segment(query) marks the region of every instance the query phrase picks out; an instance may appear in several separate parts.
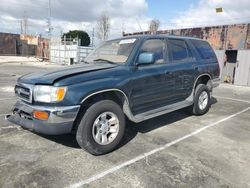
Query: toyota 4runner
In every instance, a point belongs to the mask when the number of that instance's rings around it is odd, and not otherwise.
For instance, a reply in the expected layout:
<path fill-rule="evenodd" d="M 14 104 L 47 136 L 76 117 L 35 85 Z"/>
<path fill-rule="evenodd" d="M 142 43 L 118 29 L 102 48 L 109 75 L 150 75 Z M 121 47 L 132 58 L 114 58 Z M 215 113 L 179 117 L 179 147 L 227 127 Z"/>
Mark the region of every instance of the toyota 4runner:
<path fill-rule="evenodd" d="M 124 134 L 125 128 L 125 117 L 136 123 L 180 109 L 187 107 L 196 115 L 201 115 L 207 112 L 210 107 L 212 89 L 220 84 L 220 71 L 218 62 L 215 54 L 208 42 L 195 38 L 159 35 L 132 36 L 108 41 L 103 43 L 89 54 L 81 64 L 54 71 L 29 74 L 19 78 L 15 87 L 15 92 L 19 99 L 13 109 L 13 113 L 6 117 L 9 121 L 38 133 L 54 135 L 75 132 L 77 141 L 79 145 L 93 155 L 100 155 L 114 150 L 120 142 Z"/>

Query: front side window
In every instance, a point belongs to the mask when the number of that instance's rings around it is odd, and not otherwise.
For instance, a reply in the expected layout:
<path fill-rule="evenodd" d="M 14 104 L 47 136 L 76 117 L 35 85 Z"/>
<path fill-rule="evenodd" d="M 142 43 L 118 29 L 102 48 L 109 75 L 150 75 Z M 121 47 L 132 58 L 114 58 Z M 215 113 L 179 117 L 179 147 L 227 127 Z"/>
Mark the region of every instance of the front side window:
<path fill-rule="evenodd" d="M 169 39 L 169 45 L 171 49 L 172 56 L 172 60 L 175 61 L 181 61 L 188 60 L 190 57 L 190 53 L 186 44 L 185 41 L 177 39 Z"/>
<path fill-rule="evenodd" d="M 88 63 L 103 62 L 122 64 L 126 62 L 132 51 L 135 45 L 136 41 L 135 37 L 130 39 L 121 39 L 109 41 L 107 41 L 102 44 L 94 50 L 85 58 L 85 62 Z"/>
<path fill-rule="evenodd" d="M 140 53 L 152 53 L 154 58 L 154 63 L 157 64 L 166 62 L 164 60 L 165 43 L 164 40 L 158 39 L 148 39 L 150 40 L 146 40 L 143 44 L 141 48 Z"/>

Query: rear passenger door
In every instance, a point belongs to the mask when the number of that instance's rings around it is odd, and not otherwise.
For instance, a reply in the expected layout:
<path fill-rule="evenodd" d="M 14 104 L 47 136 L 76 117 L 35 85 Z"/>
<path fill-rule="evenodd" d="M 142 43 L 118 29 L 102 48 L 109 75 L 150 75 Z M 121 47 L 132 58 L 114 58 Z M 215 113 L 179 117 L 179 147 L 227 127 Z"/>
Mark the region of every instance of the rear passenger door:
<path fill-rule="evenodd" d="M 198 53 L 200 57 L 198 61 L 198 64 L 199 70 L 200 71 L 196 72 L 197 76 L 201 73 L 200 72 L 206 72 L 213 76 L 218 77 L 220 76 L 220 71 L 218 61 L 215 53 L 212 48 L 207 41 L 199 40 L 192 40 L 194 39 L 190 40 L 190 41 Z"/>
<path fill-rule="evenodd" d="M 182 101 L 186 99 L 191 93 L 193 88 L 194 78 L 194 74 L 196 67 L 196 61 L 193 55 L 192 50 L 189 45 L 188 43 L 189 42 L 184 39 L 169 38 L 168 41 L 168 46 L 171 62 L 171 67 L 173 76 L 175 79 L 175 84 L 174 91 L 175 89 L 175 94 L 173 97 L 173 101 L 176 102 Z"/>

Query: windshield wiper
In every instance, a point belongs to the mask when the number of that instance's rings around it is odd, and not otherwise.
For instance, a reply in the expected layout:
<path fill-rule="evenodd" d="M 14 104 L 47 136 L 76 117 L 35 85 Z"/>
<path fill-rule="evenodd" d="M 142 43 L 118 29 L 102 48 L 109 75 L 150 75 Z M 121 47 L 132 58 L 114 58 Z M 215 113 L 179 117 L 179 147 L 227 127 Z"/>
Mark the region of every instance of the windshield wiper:
<path fill-rule="evenodd" d="M 84 60 L 82 61 L 81 62 L 81 63 L 90 64 L 90 63 Z"/>
<path fill-rule="evenodd" d="M 103 61 L 108 63 L 111 64 L 117 64 L 115 62 L 105 59 L 99 58 L 92 61 L 96 62 Z"/>

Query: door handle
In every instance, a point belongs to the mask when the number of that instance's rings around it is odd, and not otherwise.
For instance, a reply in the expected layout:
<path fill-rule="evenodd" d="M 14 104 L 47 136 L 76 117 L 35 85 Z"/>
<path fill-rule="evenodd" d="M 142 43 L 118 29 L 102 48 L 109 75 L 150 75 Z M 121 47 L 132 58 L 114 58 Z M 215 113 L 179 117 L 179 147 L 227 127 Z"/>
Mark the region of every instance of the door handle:
<path fill-rule="evenodd" d="M 166 75 L 172 75 L 173 73 L 169 71 L 170 72 L 165 72 Z"/>
<path fill-rule="evenodd" d="M 198 70 L 198 66 L 193 66 L 194 70 Z"/>
<path fill-rule="evenodd" d="M 195 64 L 192 64 L 192 66 L 194 70 L 198 70 L 198 68 L 197 64 L 193 63 Z"/>

